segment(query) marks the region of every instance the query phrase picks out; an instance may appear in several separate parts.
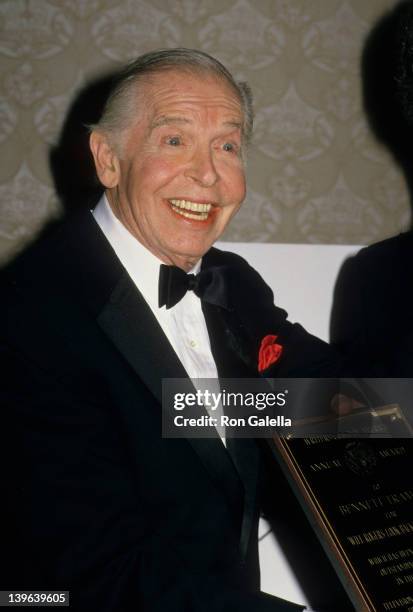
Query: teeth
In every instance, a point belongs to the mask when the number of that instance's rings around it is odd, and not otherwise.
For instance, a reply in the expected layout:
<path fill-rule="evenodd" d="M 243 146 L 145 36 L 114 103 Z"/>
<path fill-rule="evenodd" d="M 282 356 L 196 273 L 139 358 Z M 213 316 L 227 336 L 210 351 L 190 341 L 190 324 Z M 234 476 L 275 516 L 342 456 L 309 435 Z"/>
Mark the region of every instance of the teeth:
<path fill-rule="evenodd" d="M 201 213 L 209 213 L 212 205 L 208 203 L 208 204 L 195 203 L 190 201 L 184 200 L 171 199 L 170 202 L 173 206 L 179 209 L 189 210 L 194 212 Z M 195 218 L 201 218 L 203 215 L 196 215 Z M 188 218 L 194 218 L 193 216 Z"/>
<path fill-rule="evenodd" d="M 197 214 L 191 213 L 181 209 L 177 208 L 174 207 L 175 212 L 185 217 L 190 219 L 201 220 L 206 220 L 208 217 L 208 213 L 201 213 Z"/>

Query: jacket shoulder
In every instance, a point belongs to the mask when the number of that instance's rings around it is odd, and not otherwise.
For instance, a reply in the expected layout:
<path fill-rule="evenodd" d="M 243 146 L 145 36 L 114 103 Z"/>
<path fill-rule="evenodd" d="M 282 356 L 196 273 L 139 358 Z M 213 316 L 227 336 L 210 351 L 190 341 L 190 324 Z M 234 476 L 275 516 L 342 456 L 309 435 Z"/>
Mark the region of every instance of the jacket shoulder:
<path fill-rule="evenodd" d="M 384 264 L 387 262 L 391 265 L 391 260 L 397 258 L 407 256 L 409 253 L 411 258 L 413 254 L 413 232 L 409 231 L 368 246 L 360 250 L 356 255 L 350 259 L 356 263 L 359 263 L 365 266 L 375 265 L 376 266 L 380 263 Z"/>
<path fill-rule="evenodd" d="M 251 267 L 249 263 L 241 256 L 233 252 L 220 249 L 212 247 L 204 257 L 203 259 L 206 265 L 230 265 L 242 267 Z"/>

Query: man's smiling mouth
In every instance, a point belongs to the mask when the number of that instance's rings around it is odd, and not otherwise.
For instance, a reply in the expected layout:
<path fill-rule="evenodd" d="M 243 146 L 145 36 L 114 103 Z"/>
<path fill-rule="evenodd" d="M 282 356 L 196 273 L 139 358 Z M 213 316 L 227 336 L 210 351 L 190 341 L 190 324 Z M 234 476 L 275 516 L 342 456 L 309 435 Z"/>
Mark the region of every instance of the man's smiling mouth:
<path fill-rule="evenodd" d="M 177 199 L 170 199 L 169 202 L 171 205 L 173 211 L 187 218 L 200 221 L 204 221 L 208 219 L 209 213 L 213 205 L 209 203 L 198 203 L 187 200 Z"/>

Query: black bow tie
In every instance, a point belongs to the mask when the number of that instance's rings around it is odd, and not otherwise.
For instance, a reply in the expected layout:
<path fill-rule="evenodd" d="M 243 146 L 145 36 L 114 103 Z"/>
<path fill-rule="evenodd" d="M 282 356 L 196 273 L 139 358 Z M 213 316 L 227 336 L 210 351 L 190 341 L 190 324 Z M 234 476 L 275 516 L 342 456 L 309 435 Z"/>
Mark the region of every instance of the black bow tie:
<path fill-rule="evenodd" d="M 225 280 L 225 271 L 228 266 L 213 266 L 196 274 L 188 274 L 178 267 L 161 264 L 159 278 L 159 307 L 166 305 L 167 310 L 179 302 L 184 296 L 188 290 L 193 290 L 196 295 L 202 300 L 209 303 L 229 309 L 229 302 L 227 288 Z"/>

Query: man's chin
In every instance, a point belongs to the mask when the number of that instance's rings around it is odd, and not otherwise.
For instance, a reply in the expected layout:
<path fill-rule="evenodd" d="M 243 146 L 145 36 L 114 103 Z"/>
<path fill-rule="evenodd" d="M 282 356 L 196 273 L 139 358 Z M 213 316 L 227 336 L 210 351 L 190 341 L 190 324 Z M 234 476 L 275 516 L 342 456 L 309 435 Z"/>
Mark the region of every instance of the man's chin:
<path fill-rule="evenodd" d="M 208 252 L 212 245 L 212 243 L 208 243 L 201 248 L 193 249 L 183 249 L 177 250 L 169 255 L 169 258 L 172 264 L 183 269 L 187 271 L 191 270 L 202 257 Z"/>

